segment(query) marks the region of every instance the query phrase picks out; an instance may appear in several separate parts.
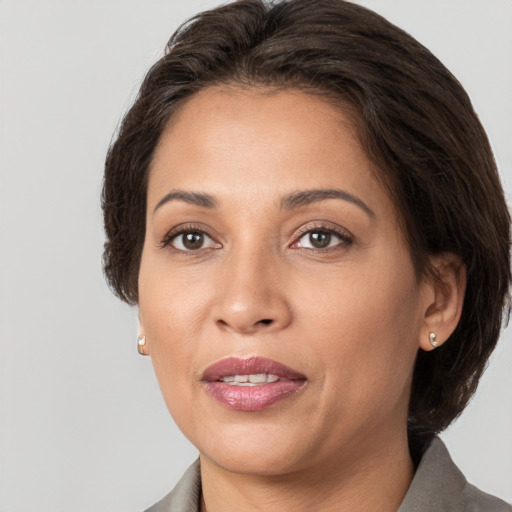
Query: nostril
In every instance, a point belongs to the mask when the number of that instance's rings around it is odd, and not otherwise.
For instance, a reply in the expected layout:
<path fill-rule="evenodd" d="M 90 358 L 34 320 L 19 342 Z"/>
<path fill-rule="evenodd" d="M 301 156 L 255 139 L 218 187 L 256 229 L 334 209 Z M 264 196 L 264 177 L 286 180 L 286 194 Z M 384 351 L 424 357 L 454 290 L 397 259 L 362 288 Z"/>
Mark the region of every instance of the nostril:
<path fill-rule="evenodd" d="M 271 319 L 264 319 L 260 320 L 260 324 L 261 323 L 265 325 L 269 325 L 274 321 Z"/>

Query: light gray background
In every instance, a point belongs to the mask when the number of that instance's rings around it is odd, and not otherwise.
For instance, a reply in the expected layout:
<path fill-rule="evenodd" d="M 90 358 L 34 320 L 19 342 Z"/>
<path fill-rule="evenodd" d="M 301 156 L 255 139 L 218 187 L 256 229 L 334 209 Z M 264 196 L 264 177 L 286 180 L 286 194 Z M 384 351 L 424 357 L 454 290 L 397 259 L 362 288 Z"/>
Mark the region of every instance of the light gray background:
<path fill-rule="evenodd" d="M 100 263 L 103 239 L 99 203 L 104 155 L 117 124 L 133 98 L 141 79 L 179 23 L 194 13 L 217 4 L 216 0 L 1 0 L 0 5 L 0 437 L 0 508 L 5 512 L 118 512 L 139 512 L 167 492 L 187 465 L 195 458 L 195 452 L 173 424 L 161 399 L 149 359 L 139 358 L 135 351 L 136 311 L 118 302 L 104 285 Z M 507 192 L 512 190 L 512 0 L 367 0 L 362 1 L 410 32 L 441 58 L 467 88 L 492 142 Z M 443 436 L 467 477 L 483 489 L 512 501 L 512 347 L 510 330 L 504 334 L 475 399 L 460 420 Z"/>

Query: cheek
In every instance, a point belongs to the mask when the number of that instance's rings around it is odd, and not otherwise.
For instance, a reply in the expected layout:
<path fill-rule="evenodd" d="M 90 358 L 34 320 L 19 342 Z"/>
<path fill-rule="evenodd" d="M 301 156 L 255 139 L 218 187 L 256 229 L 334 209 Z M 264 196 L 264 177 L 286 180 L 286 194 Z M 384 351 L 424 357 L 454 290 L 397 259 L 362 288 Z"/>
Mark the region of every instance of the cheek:
<path fill-rule="evenodd" d="M 150 355 L 161 390 L 169 409 L 174 410 L 181 402 L 177 398 L 187 393 L 187 388 L 193 380 L 194 374 L 193 362 L 204 323 L 204 305 L 207 300 L 206 291 L 208 287 L 202 286 L 193 280 L 183 281 L 176 277 L 178 273 L 164 270 L 148 257 L 142 261 L 139 279 L 139 312 L 142 326 L 147 339 Z"/>
<path fill-rule="evenodd" d="M 204 279 L 205 275 L 196 275 L 190 273 L 183 274 L 161 261 L 165 257 L 149 255 L 142 258 L 139 280 L 139 308 L 141 321 L 148 339 L 152 341 L 152 346 L 159 350 L 183 344 L 185 350 L 187 341 L 190 337 L 195 338 L 204 323 L 205 304 L 209 301 L 208 293 L 209 287 Z"/>
<path fill-rule="evenodd" d="M 348 265 L 339 271 L 324 275 L 310 274 L 296 288 L 296 307 L 300 308 L 297 317 L 307 317 L 312 328 L 329 331 L 330 336 L 356 337 L 360 340 L 373 331 L 375 335 L 368 338 L 367 343 L 372 345 L 376 335 L 381 340 L 387 337 L 390 341 L 400 333 L 408 332 L 414 324 L 417 328 L 421 313 L 419 309 L 420 287 L 417 283 L 413 268 L 407 260 L 393 264 L 381 260 L 380 264 Z M 302 278 L 298 275 L 297 282 Z"/>
<path fill-rule="evenodd" d="M 420 291 L 412 267 L 407 260 L 393 265 L 394 257 L 388 262 L 381 260 L 373 265 L 367 265 L 359 272 L 355 267 L 323 281 L 313 280 L 305 284 L 302 300 L 303 307 L 298 316 L 303 318 L 302 329 L 309 333 L 308 338 L 313 353 L 320 355 L 330 370 L 325 373 L 326 385 L 341 388 L 344 394 L 353 394 L 354 405 L 388 397 L 393 401 L 408 388 L 417 349 L 418 332 L 421 326 Z"/>

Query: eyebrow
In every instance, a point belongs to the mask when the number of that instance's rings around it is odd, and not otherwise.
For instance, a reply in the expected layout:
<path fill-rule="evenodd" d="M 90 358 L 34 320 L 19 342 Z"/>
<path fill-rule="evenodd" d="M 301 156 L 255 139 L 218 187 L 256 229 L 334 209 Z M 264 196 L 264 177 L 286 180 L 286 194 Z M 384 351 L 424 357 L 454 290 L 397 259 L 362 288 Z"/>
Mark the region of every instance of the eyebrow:
<path fill-rule="evenodd" d="M 153 212 L 154 213 L 165 204 L 171 201 L 176 200 L 199 206 L 204 208 L 211 209 L 215 208 L 217 206 L 217 202 L 215 198 L 209 194 L 194 192 L 189 192 L 182 190 L 173 190 L 165 195 L 156 205 Z"/>
<path fill-rule="evenodd" d="M 329 199 L 340 199 L 351 203 L 359 207 L 373 219 L 376 215 L 367 204 L 357 197 L 341 189 L 314 189 L 312 190 L 300 191 L 286 195 L 281 201 L 281 208 L 287 210 L 296 209 L 317 202 Z M 216 208 L 218 204 L 216 199 L 209 194 L 197 192 L 190 192 L 182 190 L 173 190 L 164 196 L 156 205 L 153 212 L 154 213 L 165 204 L 171 201 L 176 200 L 199 206 L 204 208 L 211 209 Z"/>
<path fill-rule="evenodd" d="M 376 215 L 369 206 L 359 198 L 341 189 L 313 189 L 289 194 L 282 199 L 281 204 L 282 209 L 290 210 L 305 206 L 317 202 L 329 199 L 340 199 L 352 203 L 360 208 L 373 219 Z"/>

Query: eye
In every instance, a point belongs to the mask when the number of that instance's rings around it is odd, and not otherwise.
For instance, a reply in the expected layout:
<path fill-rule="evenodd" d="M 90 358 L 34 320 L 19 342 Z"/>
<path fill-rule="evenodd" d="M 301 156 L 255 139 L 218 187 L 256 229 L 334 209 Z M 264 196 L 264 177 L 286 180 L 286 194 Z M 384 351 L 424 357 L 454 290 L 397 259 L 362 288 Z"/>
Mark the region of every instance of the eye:
<path fill-rule="evenodd" d="M 171 245 L 174 249 L 185 252 L 197 251 L 203 249 L 220 247 L 220 244 L 216 243 L 210 236 L 203 231 L 197 230 L 185 230 L 172 234 L 165 243 L 165 245 Z"/>
<path fill-rule="evenodd" d="M 299 239 L 293 245 L 293 247 L 322 250 L 333 248 L 339 246 L 346 246 L 352 244 L 352 238 L 346 234 L 340 233 L 332 229 L 322 228 L 314 228 L 316 229 L 311 229 L 301 235 Z"/>

